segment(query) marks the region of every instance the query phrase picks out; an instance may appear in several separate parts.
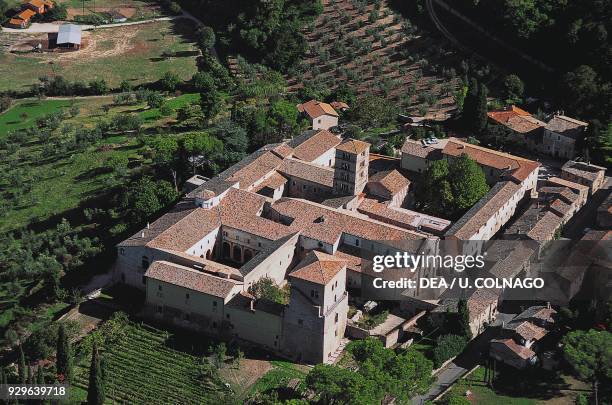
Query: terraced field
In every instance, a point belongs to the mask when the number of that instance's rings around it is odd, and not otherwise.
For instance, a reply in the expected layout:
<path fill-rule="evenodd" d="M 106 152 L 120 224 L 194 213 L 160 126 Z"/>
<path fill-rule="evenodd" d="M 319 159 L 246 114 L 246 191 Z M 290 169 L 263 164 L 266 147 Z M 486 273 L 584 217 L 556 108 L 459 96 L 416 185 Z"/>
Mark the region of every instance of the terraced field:
<path fill-rule="evenodd" d="M 117 342 L 109 344 L 103 352 L 107 362 L 107 376 L 106 391 L 107 399 L 121 403 L 176 404 L 194 404 L 213 403 L 221 397 L 224 389 L 218 376 L 200 376 L 200 358 L 188 353 L 170 348 L 168 343 L 172 337 L 169 333 L 146 326 L 130 323 L 124 328 L 123 335 Z M 89 360 L 85 359 L 77 369 L 77 377 L 75 385 L 83 389 L 87 389 Z"/>
<path fill-rule="evenodd" d="M 385 1 L 361 0 L 323 0 L 324 11 L 312 25 L 307 28 L 305 33 L 309 47 L 308 56 L 289 79 L 290 89 L 295 91 L 306 84 L 314 84 L 334 89 L 343 82 L 357 88 L 358 93 L 372 92 L 395 101 L 408 111 L 431 115 L 442 114 L 455 107 L 453 94 L 457 89 L 459 80 L 456 69 L 447 67 L 460 65 L 460 57 L 439 39 L 423 33 L 408 20 L 390 8 Z"/>

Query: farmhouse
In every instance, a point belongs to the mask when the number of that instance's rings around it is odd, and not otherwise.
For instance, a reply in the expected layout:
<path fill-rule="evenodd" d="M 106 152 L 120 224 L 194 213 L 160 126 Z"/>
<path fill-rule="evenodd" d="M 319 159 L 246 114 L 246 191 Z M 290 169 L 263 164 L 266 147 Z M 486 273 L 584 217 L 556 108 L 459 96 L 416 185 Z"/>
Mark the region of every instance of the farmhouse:
<path fill-rule="evenodd" d="M 43 14 L 54 7 L 54 5 L 52 1 L 46 0 L 30 0 L 29 2 L 25 3 L 25 7 L 33 11 L 37 14 Z"/>
<path fill-rule="evenodd" d="M 311 100 L 305 103 L 296 105 L 299 112 L 304 114 L 311 122 L 311 128 L 314 130 L 324 129 L 326 130 L 338 125 L 338 114 L 330 104 L 314 100 Z"/>
<path fill-rule="evenodd" d="M 494 123 L 502 125 L 510 130 L 513 135 L 513 140 L 526 143 L 533 149 L 538 137 L 541 137 L 542 130 L 547 124 L 537 119 L 527 112 L 513 105 L 501 110 L 488 112 L 489 120 Z"/>
<path fill-rule="evenodd" d="M 568 117 L 562 114 L 555 114 L 544 127 L 542 143 L 538 148 L 539 151 L 555 157 L 569 158 L 570 159 L 574 158 L 576 153 L 575 147 L 577 142 L 584 137 L 588 124 L 584 122 Z"/>
<path fill-rule="evenodd" d="M 58 47 L 64 48 L 79 49 L 81 45 L 81 29 L 78 25 L 70 24 L 64 24 L 59 27 L 56 43 Z"/>
<path fill-rule="evenodd" d="M 36 15 L 36 12 L 30 9 L 25 9 L 10 19 L 8 25 L 13 28 L 20 28 L 22 29 L 27 28 L 31 21 L 31 18 Z"/>

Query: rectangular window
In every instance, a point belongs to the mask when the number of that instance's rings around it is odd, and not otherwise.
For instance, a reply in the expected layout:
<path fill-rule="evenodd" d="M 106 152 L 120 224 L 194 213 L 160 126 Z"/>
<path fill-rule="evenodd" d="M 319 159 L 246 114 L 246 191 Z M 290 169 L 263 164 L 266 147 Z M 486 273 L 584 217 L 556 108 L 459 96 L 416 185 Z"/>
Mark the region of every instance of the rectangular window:
<path fill-rule="evenodd" d="M 162 291 L 162 286 L 160 285 L 158 285 L 158 291 Z"/>
<path fill-rule="evenodd" d="M 298 325 L 303 326 L 303 320 L 302 319 L 298 319 Z"/>

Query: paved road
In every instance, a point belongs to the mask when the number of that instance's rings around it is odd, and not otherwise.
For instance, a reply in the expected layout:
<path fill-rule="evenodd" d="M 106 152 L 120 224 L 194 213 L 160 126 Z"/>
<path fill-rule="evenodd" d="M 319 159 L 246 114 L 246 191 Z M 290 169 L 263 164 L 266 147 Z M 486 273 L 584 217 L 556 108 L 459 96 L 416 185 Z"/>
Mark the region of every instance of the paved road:
<path fill-rule="evenodd" d="M 496 332 L 495 328 L 487 328 L 484 332 L 471 341 L 468 347 L 456 359 L 435 375 L 436 380 L 430 389 L 428 393 L 412 398 L 412 404 L 419 405 L 428 400 L 432 400 L 442 393 L 470 370 L 476 366 L 482 357 L 482 353 L 486 352 L 490 340 Z"/>

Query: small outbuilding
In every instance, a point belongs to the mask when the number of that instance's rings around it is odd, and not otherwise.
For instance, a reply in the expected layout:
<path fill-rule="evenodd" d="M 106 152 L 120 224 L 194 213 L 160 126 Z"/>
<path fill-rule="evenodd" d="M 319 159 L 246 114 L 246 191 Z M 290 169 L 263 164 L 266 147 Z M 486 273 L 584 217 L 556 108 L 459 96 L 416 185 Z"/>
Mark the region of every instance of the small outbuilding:
<path fill-rule="evenodd" d="M 81 27 L 77 25 L 71 24 L 64 24 L 59 27 L 56 43 L 58 47 L 66 48 L 79 49 L 81 45 L 81 40 L 82 34 Z"/>

